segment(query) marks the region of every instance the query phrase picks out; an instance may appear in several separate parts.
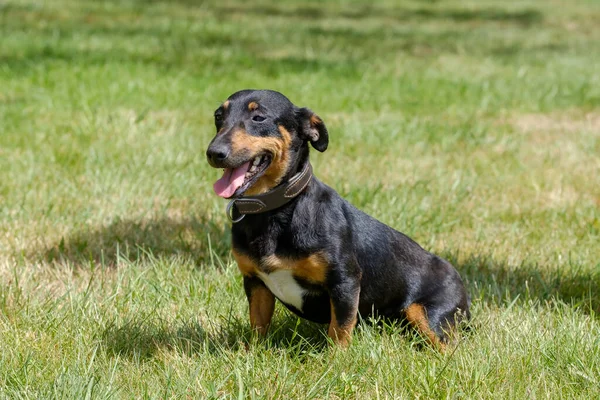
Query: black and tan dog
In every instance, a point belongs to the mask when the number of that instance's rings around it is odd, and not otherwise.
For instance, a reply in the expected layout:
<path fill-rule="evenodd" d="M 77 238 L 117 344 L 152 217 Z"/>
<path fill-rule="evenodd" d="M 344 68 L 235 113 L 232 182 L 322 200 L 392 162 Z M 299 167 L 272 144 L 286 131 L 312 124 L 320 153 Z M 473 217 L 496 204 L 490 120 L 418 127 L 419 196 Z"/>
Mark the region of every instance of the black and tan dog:
<path fill-rule="evenodd" d="M 468 297 L 458 272 L 445 260 L 426 251 L 408 237 L 358 210 L 342 198 L 331 188 L 314 177 L 309 162 L 309 143 L 321 153 L 328 147 L 328 132 L 322 120 L 309 109 L 296 107 L 281 93 L 265 90 L 243 90 L 232 95 L 215 112 L 216 135 L 208 147 L 207 156 L 211 166 L 224 169 L 224 176 L 213 185 L 218 196 L 231 199 L 227 211 L 233 222 L 232 231 L 233 254 L 242 273 L 250 310 L 250 322 L 253 329 L 264 335 L 270 325 L 276 297 L 295 314 L 312 321 L 329 324 L 328 334 L 336 344 L 348 345 L 358 316 L 373 315 L 407 321 L 437 347 L 443 348 L 449 333 L 460 319 L 469 318 Z"/>

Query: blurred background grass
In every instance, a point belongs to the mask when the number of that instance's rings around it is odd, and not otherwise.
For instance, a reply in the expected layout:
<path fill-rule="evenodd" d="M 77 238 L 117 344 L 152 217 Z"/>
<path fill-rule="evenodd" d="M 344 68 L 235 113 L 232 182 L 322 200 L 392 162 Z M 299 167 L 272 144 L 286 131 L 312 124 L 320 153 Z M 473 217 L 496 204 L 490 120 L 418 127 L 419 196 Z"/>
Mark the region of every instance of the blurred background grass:
<path fill-rule="evenodd" d="M 114 364 L 120 386 L 143 394 L 142 367 L 118 364 L 113 355 L 144 354 L 160 364 L 151 370 L 157 376 L 186 365 L 181 339 L 196 343 L 191 357 L 201 357 L 206 314 L 224 318 L 217 341 L 233 341 L 246 334 L 245 301 L 229 253 L 229 230 L 223 203 L 211 191 L 218 172 L 208 167 L 203 153 L 214 132 L 211 113 L 230 93 L 245 88 L 269 88 L 283 92 L 297 105 L 310 107 L 322 117 L 331 132 L 330 150 L 311 156 L 318 176 L 358 207 L 418 240 L 423 246 L 450 259 L 466 278 L 482 328 L 468 351 L 457 356 L 464 367 L 481 365 L 504 342 L 507 352 L 520 348 L 529 362 L 516 372 L 508 356 L 496 366 L 497 381 L 475 375 L 466 384 L 459 379 L 466 371 L 449 367 L 444 388 L 432 380 L 423 385 L 405 369 L 402 376 L 417 386 L 387 392 L 392 397 L 478 393 L 482 386 L 493 393 L 515 377 L 513 396 L 529 393 L 590 396 L 588 383 L 598 379 L 598 323 L 600 276 L 600 4 L 595 1 L 308 1 L 250 2 L 232 1 L 9 1 L 0 2 L 0 270 L 4 373 L 5 381 L 17 381 L 15 393 L 60 393 L 47 388 L 90 383 L 58 379 L 93 362 L 89 353 L 68 352 L 63 360 L 53 360 L 51 346 L 111 348 L 97 364 L 99 381 L 106 383 Z M 333 379 L 325 361 L 321 370 L 298 373 L 292 393 L 306 393 L 306 385 L 326 375 L 333 386 L 319 395 L 345 396 L 350 383 Z M 51 366 L 32 387 L 18 360 L 27 360 L 27 336 L 48 338 L 33 360 Z M 403 357 L 442 368 L 433 355 L 418 361 L 401 340 L 385 362 L 394 366 Z M 527 325 L 530 342 L 498 327 L 519 321 Z M 285 371 L 257 352 L 248 356 L 268 373 Z M 348 393 L 374 395 L 372 383 L 391 384 L 376 377 Z M 375 340 L 368 332 L 358 340 L 354 355 L 360 357 Z M 545 318 L 565 339 L 547 338 L 537 320 Z M 281 345 L 291 366 L 300 363 L 294 348 Z M 554 340 L 562 346 L 541 357 L 538 350 Z M 155 357 L 156 343 L 170 343 L 170 352 Z M 280 337 L 289 339 L 294 326 L 281 322 Z M 222 380 L 227 393 L 238 384 L 235 376 Z M 218 354 L 235 359 L 243 350 L 232 348 Z M 223 366 L 216 356 L 206 361 L 218 373 Z M 81 330 L 77 339 L 65 326 Z M 241 369 L 239 382 L 251 378 Z M 572 374 L 560 375 L 559 363 Z M 572 326 L 585 326 L 579 337 Z M 551 373 L 543 368 L 550 358 Z"/>

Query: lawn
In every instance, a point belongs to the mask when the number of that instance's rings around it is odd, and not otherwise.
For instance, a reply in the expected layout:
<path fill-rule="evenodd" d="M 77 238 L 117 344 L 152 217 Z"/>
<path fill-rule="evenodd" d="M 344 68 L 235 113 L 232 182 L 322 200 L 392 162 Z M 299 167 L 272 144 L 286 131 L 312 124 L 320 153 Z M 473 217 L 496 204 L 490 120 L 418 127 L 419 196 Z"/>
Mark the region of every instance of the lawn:
<path fill-rule="evenodd" d="M 0 2 L 0 398 L 407 398 L 591 399 L 600 397 L 600 24 L 599 1 L 365 1 L 160 1 L 8 0 Z M 269 338 L 261 340 L 251 337 L 241 277 L 231 256 L 225 204 L 211 189 L 220 172 L 209 167 L 203 154 L 214 132 L 212 112 L 230 94 L 242 88 L 269 88 L 283 92 L 297 105 L 310 107 L 325 121 L 331 136 L 327 152 L 311 154 L 316 175 L 361 209 L 414 238 L 427 249 L 449 259 L 461 273 L 472 297 L 473 328 L 445 355 L 421 345 L 421 339 L 394 326 L 359 325 L 348 351 L 330 347 L 326 327 L 299 320 L 278 304 Z"/>

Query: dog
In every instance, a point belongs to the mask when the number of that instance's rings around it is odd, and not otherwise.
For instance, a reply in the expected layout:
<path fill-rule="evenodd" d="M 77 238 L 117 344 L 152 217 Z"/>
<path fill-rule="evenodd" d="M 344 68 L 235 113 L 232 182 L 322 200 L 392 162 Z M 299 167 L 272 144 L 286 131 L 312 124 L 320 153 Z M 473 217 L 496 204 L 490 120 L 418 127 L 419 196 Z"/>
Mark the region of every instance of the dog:
<path fill-rule="evenodd" d="M 313 175 L 309 159 L 309 144 L 320 153 L 328 148 L 328 131 L 322 119 L 309 109 L 297 107 L 281 93 L 269 90 L 242 90 L 231 95 L 213 114 L 217 132 L 208 147 L 206 155 L 211 167 L 224 169 L 224 175 L 212 186 L 217 195 L 230 200 L 226 213 L 232 221 L 232 253 L 243 276 L 244 289 L 249 303 L 250 324 L 253 331 L 266 336 L 272 318 L 276 298 L 300 317 L 319 323 L 329 324 L 328 335 L 334 343 L 345 347 L 351 342 L 352 332 L 359 318 L 373 315 L 410 324 L 430 343 L 443 351 L 458 323 L 470 319 L 469 299 L 459 273 L 449 262 L 426 251 L 410 238 L 357 209 Z"/>

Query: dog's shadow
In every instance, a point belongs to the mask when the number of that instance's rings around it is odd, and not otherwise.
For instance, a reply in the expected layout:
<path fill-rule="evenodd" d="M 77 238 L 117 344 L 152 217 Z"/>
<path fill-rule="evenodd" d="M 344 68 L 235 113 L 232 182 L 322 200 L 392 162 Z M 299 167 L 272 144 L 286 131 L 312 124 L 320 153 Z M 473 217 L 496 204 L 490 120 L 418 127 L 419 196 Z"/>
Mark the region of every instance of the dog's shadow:
<path fill-rule="evenodd" d="M 77 232 L 50 246 L 34 251 L 35 255 L 46 261 L 67 261 L 80 266 L 92 261 L 114 266 L 122 258 L 134 261 L 152 254 L 157 257 L 183 257 L 199 265 L 207 263 L 210 257 L 227 258 L 230 250 L 230 232 L 227 224 L 214 222 L 202 216 L 191 216 L 185 219 L 164 218 L 143 220 L 118 220 L 106 226 Z M 471 254 L 459 257 L 456 252 L 448 251 L 440 254 L 458 268 L 473 298 L 473 303 L 480 302 L 505 306 L 517 299 L 532 299 L 543 303 L 550 300 L 557 300 L 590 315 L 600 315 L 600 269 L 592 269 L 583 265 L 572 265 L 564 269 L 540 266 L 529 262 L 514 267 L 504 260 L 499 260 L 485 254 Z M 255 339 L 251 333 L 248 319 L 244 316 L 214 319 L 209 329 L 197 321 L 161 323 L 155 319 L 136 318 L 119 324 L 110 324 L 104 328 L 102 338 L 109 353 L 144 358 L 149 357 L 161 348 L 172 348 L 191 355 L 200 351 L 220 352 L 254 344 Z M 302 321 L 286 310 L 284 315 L 275 320 L 267 339 L 260 341 L 261 346 L 291 349 L 301 354 L 320 352 L 327 348 L 326 326 Z"/>
<path fill-rule="evenodd" d="M 517 299 L 531 299 L 542 303 L 553 300 L 561 302 L 567 305 L 594 316 L 600 315 L 600 268 L 591 268 L 585 265 L 574 263 L 565 268 L 549 265 L 539 265 L 533 262 L 527 262 L 516 265 L 510 265 L 506 260 L 498 260 L 491 256 L 483 254 L 471 254 L 464 257 L 458 257 L 457 252 L 444 252 L 443 256 L 457 268 L 464 280 L 474 301 L 482 301 L 490 304 L 503 305 L 509 304 Z"/>
<path fill-rule="evenodd" d="M 157 351 L 165 350 L 192 356 L 201 353 L 207 353 L 217 356 L 230 352 L 255 349 L 286 349 L 298 358 L 307 357 L 311 354 L 320 353 L 327 349 L 329 341 L 326 334 L 326 326 L 307 322 L 286 312 L 287 314 L 275 319 L 267 337 L 262 338 L 252 333 L 248 321 L 231 317 L 224 323 L 220 320 L 210 321 L 195 319 L 168 323 L 159 319 L 139 316 L 119 324 L 109 324 L 102 332 L 101 339 L 107 353 L 114 356 L 125 357 L 140 360 L 150 359 Z"/>
<path fill-rule="evenodd" d="M 163 322 L 156 318 L 144 318 L 140 316 L 119 325 L 110 325 L 103 330 L 102 338 L 107 352 L 112 355 L 143 359 L 151 358 L 159 349 L 166 349 L 191 356 L 206 352 L 218 356 L 242 350 L 284 349 L 299 360 L 308 360 L 312 355 L 324 352 L 331 345 L 327 335 L 327 326 L 302 320 L 281 307 L 266 338 L 259 338 L 252 334 L 246 315 L 231 315 L 225 318 L 200 319 L 183 322 Z M 600 274 L 592 270 L 572 268 L 564 271 L 540 267 L 534 264 L 524 264 L 516 267 L 479 255 L 472 255 L 459 261 L 451 252 L 444 256 L 456 265 L 474 298 L 472 302 L 481 302 L 502 307 L 507 306 L 517 299 L 532 299 L 542 303 L 555 300 L 593 316 L 600 315 L 600 303 L 597 293 L 600 286 Z M 412 331 L 401 323 L 391 326 L 389 332 L 404 334 L 418 350 L 424 347 Z M 367 321 L 360 324 L 371 329 L 386 329 L 387 325 L 380 321 Z M 465 334 L 476 334 L 480 318 L 475 314 L 473 324 L 467 324 Z"/>
<path fill-rule="evenodd" d="M 224 356 L 228 353 L 243 351 L 284 350 L 289 355 L 302 362 L 335 346 L 327 334 L 327 325 L 314 323 L 304 320 L 282 308 L 280 315 L 274 319 L 267 336 L 261 337 L 252 332 L 248 320 L 231 316 L 225 322 L 220 318 L 213 321 L 202 319 L 191 319 L 184 321 L 169 322 L 147 316 L 138 315 L 119 324 L 110 324 L 102 331 L 101 338 L 106 353 L 112 356 L 125 357 L 141 361 L 151 359 L 157 352 L 166 350 L 192 357 L 199 354 L 210 354 L 214 356 Z M 381 333 L 402 335 L 416 350 L 424 350 L 430 347 L 425 338 L 421 337 L 407 324 L 398 321 L 370 320 L 361 320 L 355 330 L 374 329 Z"/>
<path fill-rule="evenodd" d="M 184 218 L 157 218 L 136 220 L 132 219 L 119 219 L 105 226 L 81 229 L 48 246 L 33 250 L 29 256 L 48 262 L 69 262 L 74 265 L 84 265 L 91 262 L 113 267 L 120 260 L 136 261 L 152 255 L 157 258 L 166 258 L 180 256 L 190 260 L 198 266 L 213 256 L 225 259 L 229 251 L 230 231 L 224 223 L 217 223 L 206 217 L 194 215 Z"/>

